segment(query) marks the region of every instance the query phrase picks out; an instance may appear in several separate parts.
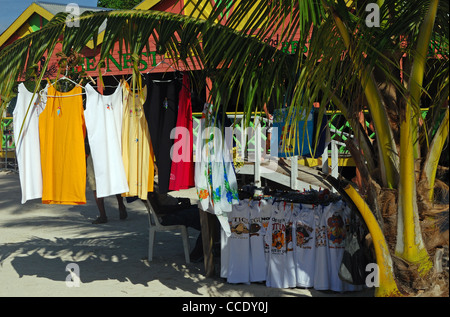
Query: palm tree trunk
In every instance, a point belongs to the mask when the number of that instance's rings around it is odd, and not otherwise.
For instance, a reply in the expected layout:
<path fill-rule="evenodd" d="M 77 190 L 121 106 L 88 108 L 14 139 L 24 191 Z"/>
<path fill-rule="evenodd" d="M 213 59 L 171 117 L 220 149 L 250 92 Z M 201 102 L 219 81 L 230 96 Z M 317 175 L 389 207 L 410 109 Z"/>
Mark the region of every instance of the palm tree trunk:
<path fill-rule="evenodd" d="M 417 139 L 417 132 L 418 126 L 415 120 L 421 94 L 428 45 L 430 40 L 438 5 L 439 0 L 431 0 L 428 11 L 420 30 L 416 51 L 410 77 L 409 86 L 410 94 L 407 99 L 404 116 L 401 120 L 400 131 L 400 172 L 399 195 L 396 250 L 395 251 L 398 256 L 407 261 L 419 265 L 418 270 L 421 275 L 425 274 L 431 269 L 432 265 L 427 251 L 424 245 L 419 220 L 417 201 L 415 163 L 414 161 L 418 154 L 415 144 L 418 144 Z"/>
<path fill-rule="evenodd" d="M 439 0 L 431 0 L 429 8 L 424 20 L 421 26 L 416 48 L 414 55 L 414 60 L 411 71 L 411 75 L 409 83 L 410 98 L 414 106 L 414 115 L 407 119 L 413 121 L 412 129 L 412 134 L 414 142 L 414 158 L 419 158 L 420 152 L 419 148 L 418 135 L 420 111 L 420 100 L 422 93 L 422 87 L 426 64 L 428 49 L 435 21 Z"/>
<path fill-rule="evenodd" d="M 430 201 L 434 201 L 434 189 L 436 173 L 440 157 L 449 132 L 449 109 L 447 108 L 443 119 L 433 139 L 427 154 L 423 168 L 423 172 L 427 182 L 429 190 L 428 197 Z"/>
<path fill-rule="evenodd" d="M 397 239 L 395 251 L 396 255 L 409 262 L 414 263 L 419 265 L 419 272 L 426 273 L 432 266 L 427 252 L 424 246 L 419 221 L 417 201 L 415 166 L 414 161 L 413 130 L 411 126 L 413 121 L 411 119 L 413 115 L 410 102 L 406 104 L 405 117 L 401 119 L 400 134 L 400 174 L 398 211 L 397 226 Z"/>

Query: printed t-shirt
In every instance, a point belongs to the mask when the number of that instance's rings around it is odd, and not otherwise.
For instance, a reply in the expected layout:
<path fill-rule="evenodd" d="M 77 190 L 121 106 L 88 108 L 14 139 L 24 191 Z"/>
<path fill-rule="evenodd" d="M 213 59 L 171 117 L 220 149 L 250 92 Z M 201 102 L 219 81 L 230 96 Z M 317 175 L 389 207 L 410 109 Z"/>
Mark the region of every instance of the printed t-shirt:
<path fill-rule="evenodd" d="M 230 249 L 228 267 L 227 281 L 230 283 L 250 283 L 250 266 L 249 262 L 250 254 L 249 229 L 250 206 L 249 206 L 248 202 L 240 202 L 239 204 L 233 205 L 231 213 L 229 215 L 229 219 L 231 234 L 228 238 L 228 244 Z"/>
<path fill-rule="evenodd" d="M 298 287 L 314 287 L 314 278 L 316 255 L 315 257 L 316 245 L 315 247 L 316 239 L 316 234 L 315 232 L 316 228 L 319 224 L 320 218 L 319 207 L 305 204 L 300 204 L 298 207 L 298 211 L 294 221 L 294 227 L 295 243 L 294 254 L 296 266 L 296 281 Z"/>
<path fill-rule="evenodd" d="M 327 211 L 331 206 L 324 207 L 326 208 L 320 207 L 322 210 L 319 223 L 315 230 L 316 248 L 316 255 L 314 281 L 314 288 L 318 290 L 329 290 L 329 267 L 328 247 L 327 228 L 326 219 Z"/>
<path fill-rule="evenodd" d="M 250 282 L 261 282 L 266 280 L 266 260 L 264 246 L 264 233 L 263 220 L 260 208 L 259 209 L 260 203 L 256 201 L 251 204 L 250 209 L 250 266 Z"/>
<path fill-rule="evenodd" d="M 326 220 L 327 226 L 328 247 L 329 265 L 330 290 L 338 292 L 346 291 L 344 284 L 346 284 L 340 279 L 338 275 L 342 260 L 345 248 L 345 240 L 347 236 L 347 230 L 349 223 L 348 213 L 344 212 L 345 204 L 341 201 L 329 205 L 331 206 L 327 210 Z"/>
<path fill-rule="evenodd" d="M 294 219 L 296 215 L 296 209 L 292 203 L 286 207 L 286 265 L 285 269 L 286 279 L 289 287 L 296 287 L 297 282 L 296 281 L 296 269 L 294 253 L 295 240 L 294 239 L 295 235 L 294 234 Z"/>
<path fill-rule="evenodd" d="M 266 271 L 266 275 L 267 277 L 267 272 L 270 255 L 270 246 L 265 238 L 266 234 L 267 234 L 268 228 L 273 210 L 278 206 L 274 204 L 273 198 L 268 200 L 261 200 L 259 204 L 259 206 L 262 228 L 263 226 L 264 242 L 264 249 L 265 259 Z"/>
<path fill-rule="evenodd" d="M 268 264 L 268 269 L 267 273 L 266 286 L 277 288 L 288 288 L 290 284 L 287 278 L 286 269 L 287 262 L 286 251 L 287 248 L 286 243 L 286 235 L 287 215 L 286 210 L 291 210 L 285 207 L 284 201 L 276 204 L 278 206 L 273 211 L 265 237 L 266 243 L 269 243 L 270 253 Z"/>

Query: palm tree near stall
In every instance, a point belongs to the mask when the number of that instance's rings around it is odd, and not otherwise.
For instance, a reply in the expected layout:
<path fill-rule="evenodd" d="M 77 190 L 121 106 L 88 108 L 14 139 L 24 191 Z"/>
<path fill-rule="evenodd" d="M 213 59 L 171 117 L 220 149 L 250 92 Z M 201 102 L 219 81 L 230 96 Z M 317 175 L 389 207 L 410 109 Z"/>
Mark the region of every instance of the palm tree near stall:
<path fill-rule="evenodd" d="M 376 290 L 376 296 L 396 296 L 415 293 L 419 287 L 430 287 L 433 276 L 431 256 L 441 243 L 436 241 L 436 205 L 434 191 L 439 160 L 448 135 L 448 2 L 435 0 L 409 1 L 389 0 L 376 2 L 376 6 L 368 1 L 318 0 L 287 1 L 275 0 L 217 1 L 195 1 L 185 0 L 186 17 L 162 12 L 132 10 L 86 13 L 79 17 L 80 28 L 69 28 L 66 24 L 67 14 L 59 14 L 43 28 L 15 42 L 0 52 L 0 93 L 4 102 L 12 97 L 14 83 L 26 70 L 41 81 L 44 71 L 37 73 L 38 62 L 44 54 L 51 55 L 58 41 L 62 41 L 62 52 L 66 56 L 79 51 L 92 39 L 96 42 L 99 28 L 106 19 L 107 24 L 101 48 L 100 60 L 104 60 L 117 40 L 130 53 L 134 65 L 133 86 L 139 86 L 139 53 L 153 41 L 159 54 L 168 54 L 175 62 L 188 67 L 202 67 L 204 76 L 212 79 L 211 102 L 227 107 L 233 89 L 237 88 L 247 114 L 258 109 L 271 98 L 281 105 L 289 94 L 288 106 L 290 115 L 310 110 L 314 101 L 319 102 L 321 116 L 328 109 L 338 109 L 352 127 L 354 138 L 346 142 L 364 179 L 365 187 L 358 190 L 350 183 L 324 175 L 343 195 L 357 207 L 371 234 L 379 272 L 379 285 Z M 368 138 L 358 120 L 358 114 L 367 109 L 377 135 L 374 143 Z M 425 100 L 429 105 L 427 117 L 421 117 L 421 103 Z M 288 50 L 285 44 L 295 41 L 298 50 Z M 277 48 L 267 43 L 275 37 L 279 40 Z"/>
<path fill-rule="evenodd" d="M 243 44 L 240 38 L 216 34 L 216 41 L 204 49 L 208 61 L 216 61 L 215 66 L 226 65 L 222 73 L 225 78 L 218 86 L 216 96 L 227 96 L 227 90 L 235 81 L 251 99 L 246 105 L 253 103 L 253 109 L 267 101 L 268 95 L 283 96 L 286 92 L 284 82 L 289 82 L 288 90 L 293 92 L 289 107 L 292 114 L 299 114 L 298 108 L 310 110 L 314 101 L 320 101 L 322 112 L 330 105 L 340 110 L 352 127 L 356 138 L 347 142 L 360 171 L 365 175 L 366 195 L 362 196 L 352 185 L 333 182 L 340 191 L 355 203 L 368 226 L 373 239 L 380 276 L 380 287 L 376 290 L 379 296 L 395 296 L 412 289 L 432 275 L 432 262 L 430 257 L 436 242 L 422 219 L 432 214 L 433 192 L 437 167 L 448 131 L 448 3 L 436 0 L 418 2 L 398 1 L 297 1 L 247 1 L 236 5 L 232 13 L 229 9 L 229 2 L 223 0 L 209 16 L 210 24 L 216 19 L 233 29 L 239 28 L 241 33 L 254 36 L 262 40 L 279 34 L 283 44 L 297 36 L 299 49 L 289 55 L 294 59 L 283 61 L 291 65 L 287 74 L 284 69 L 280 77 L 274 75 L 271 63 L 278 62 L 260 56 L 257 44 Z M 376 142 L 372 145 L 357 120 L 357 114 L 361 112 L 363 106 L 367 108 L 375 128 Z M 395 215 L 397 225 L 382 220 L 387 206 L 383 202 L 388 193 L 394 193 L 398 198 Z M 430 109 L 424 123 L 421 117 L 421 102 L 429 98 Z M 432 63 L 435 73 L 424 82 L 427 67 Z M 404 271 L 417 276 L 404 283 L 398 283 L 408 279 Z M 243 17 L 248 18 L 246 24 L 242 26 Z M 198 12 L 206 6 L 198 5 Z M 432 135 L 428 132 L 433 128 L 436 132 Z M 434 92 L 426 88 L 434 86 Z"/>

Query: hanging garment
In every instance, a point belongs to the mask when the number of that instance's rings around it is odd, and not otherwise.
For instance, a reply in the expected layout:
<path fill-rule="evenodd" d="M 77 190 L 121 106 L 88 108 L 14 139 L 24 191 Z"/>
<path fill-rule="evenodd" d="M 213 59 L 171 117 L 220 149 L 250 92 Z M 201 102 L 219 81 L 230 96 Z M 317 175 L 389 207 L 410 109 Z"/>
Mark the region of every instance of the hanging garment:
<path fill-rule="evenodd" d="M 352 212 L 351 208 L 344 202 L 340 200 L 339 204 L 342 204 L 342 211 L 344 216 L 346 232 L 345 245 L 347 243 L 354 233 L 350 227 L 355 224 L 363 230 L 360 224 L 356 215 L 353 215 L 355 219 L 356 218 L 354 223 L 352 223 Z M 343 291 L 361 291 L 365 285 L 365 279 L 361 278 L 361 284 L 357 285 L 349 283 L 344 280 L 339 276 L 339 279 L 342 281 L 343 287 Z M 341 266 L 337 269 L 340 270 L 342 263 L 345 251 L 345 246 L 344 249 L 339 251 L 343 254 L 339 254 L 339 258 L 338 260 Z M 355 263 L 360 265 L 359 272 L 365 272 L 365 268 L 364 264 L 368 262 L 363 261 Z M 339 271 L 338 274 L 339 275 Z"/>
<path fill-rule="evenodd" d="M 294 256 L 293 222 L 294 214 L 294 204 L 292 203 L 286 207 L 286 256 L 285 275 L 285 279 L 288 287 L 296 287 L 296 268 Z"/>
<path fill-rule="evenodd" d="M 18 87 L 18 92 L 16 106 L 13 112 L 13 122 L 14 138 L 16 149 L 16 153 L 22 196 L 21 203 L 23 204 L 28 200 L 42 198 L 42 178 L 40 154 L 39 129 L 39 115 L 44 109 L 45 105 L 45 101 L 40 99 L 39 94 L 36 94 L 33 100 L 33 93 L 28 91 L 24 84 L 20 83 Z"/>
<path fill-rule="evenodd" d="M 220 261 L 221 265 L 220 270 L 220 277 L 226 279 L 227 279 L 228 273 L 228 266 L 230 254 L 230 249 L 228 243 L 229 243 L 228 239 L 231 234 L 227 234 L 223 228 L 222 225 L 220 229 L 221 246 Z"/>
<path fill-rule="evenodd" d="M 316 234 L 315 232 L 316 228 L 319 224 L 321 214 L 320 213 L 320 208 L 317 206 L 305 204 L 299 204 L 295 219 L 294 220 L 295 240 L 294 255 L 296 266 L 296 278 L 297 286 L 308 288 L 314 286 L 315 262 L 316 258 L 315 254 Z"/>
<path fill-rule="evenodd" d="M 249 242 L 250 234 L 249 221 L 251 208 L 248 203 L 241 202 L 238 204 L 233 206 L 232 211 L 229 215 L 229 221 L 231 230 L 231 234 L 228 240 L 228 246 L 230 249 L 228 266 L 227 283 L 250 283 L 250 240 Z"/>
<path fill-rule="evenodd" d="M 209 165 L 210 155 L 209 150 L 206 146 L 208 136 L 205 128 L 207 123 L 206 119 L 207 109 L 205 104 L 202 114 L 197 132 L 195 158 L 195 170 L 194 179 L 199 201 L 198 203 L 200 208 L 205 211 L 210 208 L 211 213 L 214 213 L 213 206 L 214 208 L 213 201 L 211 200 L 212 184 L 212 179 L 210 173 L 210 163 Z M 229 236 L 229 230 L 226 232 Z"/>
<path fill-rule="evenodd" d="M 131 92 L 128 83 L 124 81 L 122 85 L 123 99 L 122 145 L 122 158 L 129 188 L 129 191 L 121 195 L 129 198 L 136 196 L 147 201 L 148 192 L 153 192 L 154 180 L 154 159 L 153 150 L 148 127 L 143 107 L 147 96 L 147 86 L 144 86 L 141 93 L 137 94 Z"/>
<path fill-rule="evenodd" d="M 261 211 L 260 206 L 262 201 L 258 201 L 251 204 L 249 211 L 250 217 L 250 228 L 249 226 L 250 234 L 250 259 L 249 263 L 250 267 L 250 282 L 262 282 L 266 280 L 266 260 L 264 244 L 264 237 L 265 229 L 263 223 L 265 220 Z"/>
<path fill-rule="evenodd" d="M 330 204 L 324 208 L 324 214 L 326 225 L 328 243 L 328 257 L 329 285 L 329 289 L 335 291 L 339 292 L 344 290 L 343 283 L 339 278 L 338 274 L 344 251 L 346 234 L 346 218 L 343 212 L 343 207 L 341 202 L 337 204 Z"/>
<path fill-rule="evenodd" d="M 291 210 L 285 207 L 284 201 L 279 203 L 276 203 L 277 207 L 273 211 L 266 235 L 265 236 L 266 243 L 268 243 L 270 247 L 270 254 L 268 264 L 268 269 L 267 273 L 266 286 L 276 288 L 288 288 L 290 284 L 288 280 L 288 276 L 286 273 L 286 232 L 287 214 L 286 210 Z"/>
<path fill-rule="evenodd" d="M 86 130 L 82 97 L 82 88 L 77 86 L 68 92 L 58 92 L 52 85 L 48 87 L 47 103 L 44 110 L 39 117 L 39 130 L 41 161 L 43 184 L 42 203 L 47 204 L 86 204 L 86 199 L 85 191 L 86 189 L 86 169 L 85 144 L 84 142 Z"/>
<path fill-rule="evenodd" d="M 214 122 L 214 110 L 212 105 L 206 104 L 201 118 L 196 141 L 195 172 L 194 179 L 197 192 L 199 199 L 199 208 L 205 211 L 215 214 L 226 234 L 230 236 L 230 231 L 227 214 L 232 211 L 232 205 L 239 203 L 237 180 L 232 159 L 226 159 L 226 154 L 230 153 L 228 148 L 226 142 L 222 142 L 222 135 L 219 124 Z"/>
<path fill-rule="evenodd" d="M 145 115 L 147 119 L 154 153 L 158 170 L 158 192 L 162 194 L 169 192 L 169 186 L 172 161 L 170 152 L 174 142 L 170 137 L 172 129 L 176 127 L 178 108 L 178 100 L 180 88 L 180 84 L 175 80 L 168 82 L 163 82 L 153 81 L 147 77 L 147 81 L 149 86 L 148 99 L 144 106 Z"/>
<path fill-rule="evenodd" d="M 268 228 L 273 211 L 276 206 L 273 199 L 268 199 L 270 200 L 262 200 L 259 202 L 259 206 L 262 228 L 263 226 L 264 239 L 263 246 L 264 244 L 265 264 L 265 270 L 267 276 L 268 262 L 269 264 L 270 254 L 270 246 L 267 242 L 265 238 L 266 235 L 268 231 Z"/>
<path fill-rule="evenodd" d="M 316 228 L 316 253 L 314 281 L 314 288 L 318 290 L 329 290 L 329 264 L 328 249 L 327 226 L 327 217 L 329 208 L 326 209 L 322 207 L 322 210 L 320 218 L 319 224 Z M 330 207 L 330 205 L 326 207 Z"/>
<path fill-rule="evenodd" d="M 193 145 L 193 133 L 192 110 L 192 105 L 191 101 L 189 76 L 184 74 L 183 79 L 183 83 L 180 91 L 179 98 L 178 114 L 175 132 L 175 137 L 173 149 L 171 154 L 172 162 L 170 177 L 169 190 L 176 190 L 187 189 L 195 186 L 194 179 Z"/>
<path fill-rule="evenodd" d="M 96 188 L 96 194 L 99 198 L 128 192 L 129 190 L 123 162 L 121 145 L 122 139 L 122 125 L 123 109 L 122 88 L 120 84 L 112 95 L 102 95 L 95 90 L 90 84 L 86 84 L 86 103 L 85 118 L 90 150 L 94 169 Z"/>

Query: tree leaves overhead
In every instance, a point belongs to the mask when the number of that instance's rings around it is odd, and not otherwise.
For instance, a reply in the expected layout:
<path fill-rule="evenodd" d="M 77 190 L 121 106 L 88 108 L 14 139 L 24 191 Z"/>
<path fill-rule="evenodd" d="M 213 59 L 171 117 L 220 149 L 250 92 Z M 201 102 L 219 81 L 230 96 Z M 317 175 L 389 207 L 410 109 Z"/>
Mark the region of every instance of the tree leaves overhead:
<path fill-rule="evenodd" d="M 135 7 L 137 5 L 143 1 L 140 0 L 98 0 L 97 2 L 97 6 L 100 7 L 110 8 L 117 9 L 131 9 Z"/>
<path fill-rule="evenodd" d="M 85 47 L 87 42 L 93 39 L 94 47 L 97 47 L 99 30 L 101 26 L 104 22 L 106 18 L 105 14 L 101 14 L 93 15 L 91 11 L 86 11 L 81 14 L 80 19 L 77 24 L 72 26 L 66 25 L 64 32 L 64 36 L 62 50 L 64 54 L 68 55 L 71 50 L 79 52 Z M 88 17 L 85 19 L 82 17 Z"/>
<path fill-rule="evenodd" d="M 266 69 L 260 73 L 268 76 L 258 76 L 258 80 L 264 79 L 264 85 L 271 87 L 280 85 L 274 83 L 282 81 L 279 76 L 293 64 L 292 58 L 255 38 L 248 36 L 240 36 L 235 30 L 217 24 L 209 25 L 208 21 L 196 19 L 170 13 L 150 11 L 125 10 L 119 11 L 86 12 L 72 22 L 79 23 L 79 27 L 69 27 L 66 23 L 67 13 L 59 13 L 43 28 L 18 40 L 0 52 L 1 79 L 7 78 L 11 80 L 3 80 L 0 85 L 3 96 L 7 95 L 6 91 L 11 91 L 11 81 L 16 82 L 24 70 L 36 68 L 38 61 L 55 45 L 58 40 L 62 41 L 63 53 L 67 55 L 71 50 L 79 53 L 91 39 L 96 44 L 101 25 L 106 21 L 106 26 L 102 43 L 100 60 L 104 59 L 117 42 L 129 52 L 134 60 L 138 62 L 137 57 L 150 42 L 154 43 L 158 54 L 165 54 L 171 57 L 175 64 L 183 63 L 186 67 L 194 66 L 205 68 L 205 72 L 213 76 L 223 69 L 223 65 L 228 65 L 232 71 L 233 75 L 216 76 L 215 80 L 224 79 L 218 86 L 218 92 L 229 83 L 240 83 L 246 92 L 247 82 L 239 80 L 242 74 L 249 73 L 246 69 Z M 24 65 L 29 55 L 28 64 Z"/>
<path fill-rule="evenodd" d="M 66 13 L 58 14 L 38 32 L 32 33 L 4 48 L 0 53 L 0 94 L 3 102 L 8 102 L 13 96 L 13 89 L 19 77 L 24 76 L 27 70 L 32 76 L 36 74 L 39 61 L 46 51 L 52 51 L 58 39 L 63 31 Z"/>
<path fill-rule="evenodd" d="M 350 33 L 359 32 L 358 42 L 354 37 L 353 48 L 355 55 L 369 67 L 379 67 L 400 93 L 403 87 L 399 81 L 391 75 L 393 68 L 399 68 L 398 62 L 389 53 L 399 49 L 400 35 L 417 34 L 417 25 L 426 9 L 427 1 L 411 2 L 405 1 L 385 1 L 381 7 L 381 28 L 368 28 L 365 24 L 365 1 L 360 1 L 350 10 L 346 1 L 306 0 L 299 1 L 273 0 L 215 1 L 213 6 L 209 0 L 194 1 L 186 0 L 184 8 L 191 6 L 190 17 L 163 12 L 130 10 L 120 11 L 86 12 L 79 19 L 80 27 L 66 27 L 64 12 L 59 14 L 43 28 L 15 42 L 0 52 L 0 78 L 17 80 L 19 75 L 26 69 L 35 69 L 39 60 L 58 39 L 62 40 L 63 50 L 66 54 L 71 50 L 79 51 L 91 40 L 96 42 L 100 26 L 106 21 L 101 51 L 101 60 L 105 58 L 117 42 L 135 57 L 150 43 L 155 43 L 158 52 L 172 57 L 175 65 L 189 67 L 201 67 L 207 75 L 215 80 L 214 97 L 226 104 L 232 87 L 238 86 L 243 95 L 252 91 L 244 106 L 253 109 L 260 108 L 271 97 L 278 96 L 277 105 L 282 105 L 288 87 L 305 92 L 290 100 L 294 106 L 311 107 L 312 100 L 328 104 L 331 94 L 342 99 L 352 112 L 363 104 L 353 102 L 361 93 L 357 74 L 350 64 L 343 68 L 346 49 L 330 18 L 333 10 L 342 16 Z M 440 42 L 448 43 L 448 36 L 444 36 L 449 27 L 444 18 L 449 5 L 441 0 L 436 26 Z M 10 85 L 4 79 L 0 84 L 2 96 L 6 96 Z M 286 50 L 287 45 L 296 42 L 297 50 Z M 278 39 L 278 46 L 270 45 L 270 39 Z M 304 47 L 308 47 L 308 55 L 304 54 Z M 449 54 L 442 48 L 444 56 Z"/>

